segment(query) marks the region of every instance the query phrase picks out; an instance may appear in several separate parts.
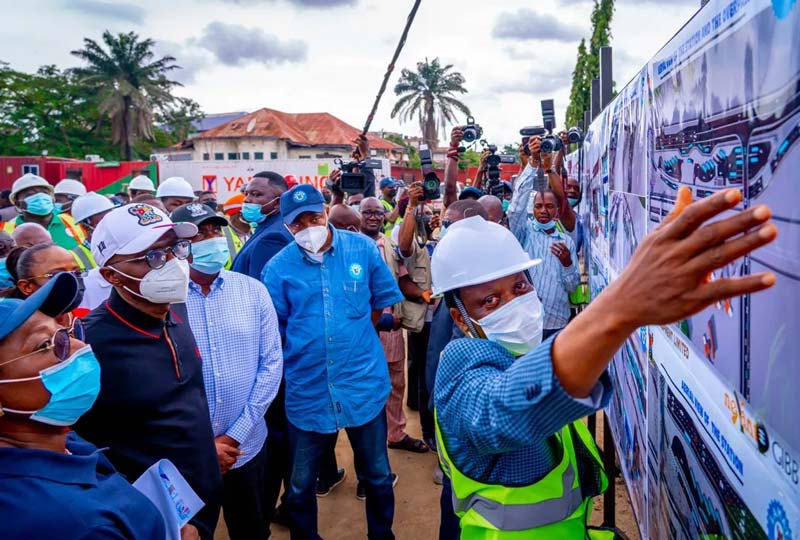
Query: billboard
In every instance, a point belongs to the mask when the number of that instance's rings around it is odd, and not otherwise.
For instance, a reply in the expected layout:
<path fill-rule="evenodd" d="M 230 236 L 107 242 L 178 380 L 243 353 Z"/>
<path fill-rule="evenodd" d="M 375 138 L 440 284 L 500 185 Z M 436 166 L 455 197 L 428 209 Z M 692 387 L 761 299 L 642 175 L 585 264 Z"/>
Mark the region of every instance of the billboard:
<path fill-rule="evenodd" d="M 641 238 L 659 225 L 672 208 L 679 188 L 687 185 L 698 199 L 730 187 L 742 190 L 743 202 L 728 215 L 757 204 L 770 205 L 779 234 L 777 242 L 714 273 L 712 280 L 772 270 L 777 276 L 777 285 L 766 292 L 719 303 L 676 325 L 641 329 L 629 338 L 609 367 L 617 392 L 606 411 L 642 537 L 656 539 L 800 539 L 800 424 L 796 416 L 800 411 L 800 246 L 800 8 L 794 0 L 717 0 L 709 2 L 666 44 L 590 125 L 581 151 L 569 156 L 568 170 L 579 173 L 584 195 L 580 210 L 588 240 L 585 257 L 593 296 L 622 273 Z"/>

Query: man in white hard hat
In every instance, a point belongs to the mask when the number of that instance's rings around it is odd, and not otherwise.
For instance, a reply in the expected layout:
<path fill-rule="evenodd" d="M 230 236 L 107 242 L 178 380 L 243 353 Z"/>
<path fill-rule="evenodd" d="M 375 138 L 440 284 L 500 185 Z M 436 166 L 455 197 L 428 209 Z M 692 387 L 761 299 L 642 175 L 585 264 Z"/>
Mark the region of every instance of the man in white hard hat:
<path fill-rule="evenodd" d="M 191 202 L 195 199 L 195 195 L 191 186 L 184 178 L 178 177 L 170 177 L 160 183 L 155 196 L 162 201 L 168 213 L 170 213 L 178 207 Z"/>
<path fill-rule="evenodd" d="M 132 200 L 143 194 L 152 195 L 156 194 L 156 189 L 151 179 L 144 175 L 139 175 L 132 179 L 128 187 L 130 198 Z"/>
<path fill-rule="evenodd" d="M 93 192 L 90 192 L 75 199 L 72 205 L 72 216 L 76 223 L 82 226 L 84 232 L 86 237 L 82 243 L 72 250 L 73 255 L 82 271 L 88 271 L 97 267 L 91 252 L 91 239 L 93 231 L 102 218 L 110 211 L 115 208 L 114 204 L 106 197 Z"/>
<path fill-rule="evenodd" d="M 84 240 L 85 236 L 81 229 L 69 214 L 58 215 L 55 211 L 55 205 L 53 195 L 53 187 L 42 177 L 28 173 L 19 178 L 13 183 L 10 197 L 11 202 L 15 204 L 21 214 L 14 219 L 5 223 L 3 230 L 8 233 L 12 233 L 16 227 L 24 223 L 36 223 L 47 229 L 55 244 L 69 250 L 73 249 Z"/>
<path fill-rule="evenodd" d="M 71 208 L 74 201 L 79 197 L 87 193 L 86 187 L 80 181 L 72 179 L 64 179 L 56 184 L 54 191 L 55 214 L 67 213 L 71 213 Z"/>
<path fill-rule="evenodd" d="M 442 353 L 434 389 L 439 460 L 452 482 L 454 508 L 460 520 L 462 538 L 524 538 L 596 539 L 613 538 L 613 531 L 587 530 L 592 497 L 605 489 L 608 483 L 594 442 L 580 419 L 607 404 L 612 390 L 606 367 L 629 336 L 641 326 L 666 324 L 682 320 L 723 299 L 764 290 L 776 282 L 772 273 L 709 282 L 706 275 L 774 240 L 777 234 L 767 207 L 758 206 L 705 225 L 740 204 L 741 192 L 728 189 L 686 207 L 642 241 L 623 273 L 562 331 L 542 342 L 542 307 L 527 271 L 540 262 L 531 259 L 510 231 L 498 225 L 470 217 L 452 226 L 437 247 L 432 260 L 434 293 L 443 294 L 452 318 L 468 338 L 452 341 Z"/>

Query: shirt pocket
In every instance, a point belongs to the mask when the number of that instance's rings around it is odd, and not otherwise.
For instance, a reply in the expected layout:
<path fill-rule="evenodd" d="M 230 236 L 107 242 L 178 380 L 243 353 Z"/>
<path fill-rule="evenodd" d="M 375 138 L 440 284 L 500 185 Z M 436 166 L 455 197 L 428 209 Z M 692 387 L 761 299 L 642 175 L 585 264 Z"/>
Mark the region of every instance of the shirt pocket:
<path fill-rule="evenodd" d="M 352 319 L 358 319 L 371 314 L 371 310 L 369 302 L 369 295 L 368 286 L 365 281 L 346 281 L 342 283 L 344 296 L 344 308 L 346 317 Z"/>

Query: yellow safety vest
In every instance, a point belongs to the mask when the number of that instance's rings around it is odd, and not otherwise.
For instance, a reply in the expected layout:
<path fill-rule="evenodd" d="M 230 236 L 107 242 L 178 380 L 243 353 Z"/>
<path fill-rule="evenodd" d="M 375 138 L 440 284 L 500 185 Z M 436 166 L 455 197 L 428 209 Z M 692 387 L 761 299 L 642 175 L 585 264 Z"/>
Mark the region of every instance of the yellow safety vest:
<path fill-rule="evenodd" d="M 82 244 L 86 239 L 86 235 L 82 228 L 69 213 L 62 213 L 54 216 L 61 220 L 62 223 L 70 234 L 75 240 L 78 245 Z M 17 220 L 15 219 L 4 223 L 2 230 L 10 234 L 17 228 Z"/>
<path fill-rule="evenodd" d="M 82 272 L 86 272 L 97 267 L 97 264 L 93 257 L 90 249 L 86 248 L 84 244 L 80 244 L 75 248 L 71 252 Z"/>
<path fill-rule="evenodd" d="M 243 247 L 244 243 L 230 226 L 221 227 L 227 242 L 229 251 L 229 259 L 224 268 L 229 270 L 235 257 Z"/>

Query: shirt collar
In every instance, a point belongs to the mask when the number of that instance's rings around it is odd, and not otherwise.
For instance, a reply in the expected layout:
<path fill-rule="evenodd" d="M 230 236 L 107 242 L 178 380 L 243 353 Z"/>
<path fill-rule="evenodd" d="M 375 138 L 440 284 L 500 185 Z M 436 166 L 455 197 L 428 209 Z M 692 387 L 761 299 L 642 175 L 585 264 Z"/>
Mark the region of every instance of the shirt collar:
<path fill-rule="evenodd" d="M 49 450 L 9 448 L 2 448 L 0 452 L 0 475 L 19 477 L 32 477 L 62 484 L 73 484 L 93 487 L 97 485 L 97 467 L 99 455 L 97 450 L 87 455 L 68 455 Z"/>
<path fill-rule="evenodd" d="M 215 290 L 223 290 L 224 285 L 226 270 L 222 269 L 219 273 L 217 277 L 211 284 L 210 288 L 212 292 Z M 201 286 L 194 281 L 190 279 L 189 284 L 190 290 L 195 291 L 202 294 L 201 290 Z"/>

